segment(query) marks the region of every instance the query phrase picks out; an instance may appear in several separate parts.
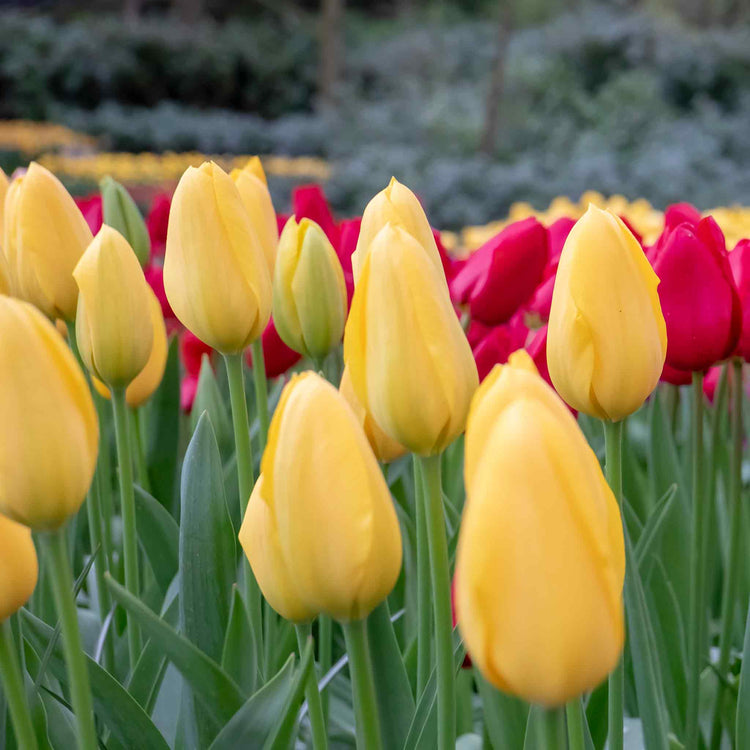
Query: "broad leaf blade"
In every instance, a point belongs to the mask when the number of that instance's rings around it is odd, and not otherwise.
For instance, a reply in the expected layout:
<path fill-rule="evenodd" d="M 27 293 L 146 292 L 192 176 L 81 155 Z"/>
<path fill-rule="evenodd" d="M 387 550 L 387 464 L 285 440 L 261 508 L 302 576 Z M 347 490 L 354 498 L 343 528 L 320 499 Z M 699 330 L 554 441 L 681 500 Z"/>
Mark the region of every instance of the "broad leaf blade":
<path fill-rule="evenodd" d="M 139 541 L 161 591 L 165 595 L 178 570 L 179 528 L 173 517 L 161 503 L 140 487 L 135 486 L 135 502 Z"/>

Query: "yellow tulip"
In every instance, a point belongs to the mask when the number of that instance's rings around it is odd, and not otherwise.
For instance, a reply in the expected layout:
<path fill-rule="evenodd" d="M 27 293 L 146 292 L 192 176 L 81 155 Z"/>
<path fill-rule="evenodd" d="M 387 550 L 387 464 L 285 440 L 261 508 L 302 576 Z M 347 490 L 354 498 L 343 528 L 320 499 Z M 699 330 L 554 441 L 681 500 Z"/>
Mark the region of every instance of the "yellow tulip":
<path fill-rule="evenodd" d="M 364 266 L 364 260 L 375 238 L 387 223 L 399 226 L 415 238 L 441 275 L 445 284 L 445 278 L 441 260 L 430 224 L 418 199 L 410 189 L 392 177 L 388 186 L 372 198 L 363 212 L 361 227 L 356 248 L 352 256 L 352 265 L 355 282 L 357 282 Z"/>
<path fill-rule="evenodd" d="M 87 383 L 72 353 L 53 325 L 31 305 L 9 297 L 0 296 L 0 410 L 4 427 L 0 432 L 0 512 L 37 530 L 55 530 L 80 509 L 93 477 L 98 448 L 98 422 Z"/>
<path fill-rule="evenodd" d="M 13 291 L 10 269 L 6 258 L 0 247 L 0 295 L 11 295 Z"/>
<path fill-rule="evenodd" d="M 411 234 L 399 226 L 387 224 L 378 234 L 370 247 L 354 294 L 344 340 L 344 355 L 358 399 L 387 434 L 413 452 L 423 455 L 438 454 L 463 432 L 471 398 L 478 385 L 478 376 L 474 358 L 449 297 L 442 268 L 438 269 Z"/>
<path fill-rule="evenodd" d="M 266 260 L 237 188 L 231 178 L 214 162 L 205 162 L 198 168 L 189 167 L 181 178 L 174 195 L 170 212 L 164 266 L 164 279 L 166 295 L 178 319 L 200 339 L 224 354 L 238 354 L 260 336 L 268 323 L 271 311 L 271 279 Z"/>
<path fill-rule="evenodd" d="M 348 367 L 345 367 L 341 380 L 339 388 L 340 393 L 345 399 L 354 413 L 363 429 L 370 445 L 375 455 L 380 462 L 387 463 L 393 461 L 407 453 L 407 449 L 402 445 L 388 436 L 380 427 L 358 399 L 352 385 Z"/>
<path fill-rule="evenodd" d="M 251 496 L 239 538 L 265 597 L 285 618 L 305 621 L 321 611 L 341 621 L 363 619 L 389 595 L 401 570 L 402 550 L 400 529 L 389 491 L 365 436 L 351 409 L 337 390 L 314 372 L 294 376 L 285 388 L 271 424 L 267 447 L 261 462 L 261 476 Z"/>
<path fill-rule="evenodd" d="M 79 351 L 83 361 L 90 372 L 110 387 L 128 386 L 144 368 L 151 354 L 154 336 L 150 290 L 136 255 L 126 240 L 117 230 L 104 225 L 82 257 L 73 273 L 80 290 L 76 328 Z"/>
<path fill-rule="evenodd" d="M 149 307 L 153 329 L 153 344 L 149 358 L 143 369 L 127 387 L 126 392 L 126 403 L 132 408 L 137 408 L 147 402 L 159 386 L 162 380 L 166 366 L 168 351 L 168 345 L 165 325 L 160 303 L 153 291 L 149 287 Z M 111 393 L 105 384 L 93 375 L 92 381 L 98 393 L 106 399 L 110 399 Z"/>
<path fill-rule="evenodd" d="M 501 690 L 538 704 L 555 707 L 597 686 L 617 664 L 624 644 L 624 618 L 622 596 L 625 568 L 623 531 L 618 505 L 603 476 L 598 461 L 568 409 L 540 377 L 520 368 L 502 368 L 492 383 L 477 394 L 467 428 L 467 444 L 474 444 L 475 456 L 466 469 L 467 500 L 458 541 L 456 576 L 456 603 L 458 623 L 470 655 L 486 679 Z"/>
<path fill-rule="evenodd" d="M 33 161 L 24 175 L 13 180 L 6 196 L 3 249 L 7 257 L 18 296 L 32 303 L 51 319 L 59 317 L 71 322 L 76 314 L 78 289 L 71 273 L 92 239 L 92 233 L 73 199 L 55 176 Z"/>
<path fill-rule="evenodd" d="M 267 185 L 266 177 L 259 159 L 255 156 L 251 158 L 243 169 L 234 169 L 231 173 L 231 177 L 237 187 L 253 228 L 260 243 L 270 274 L 273 274 L 279 236 L 276 214 Z"/>
<path fill-rule="evenodd" d="M 0 514 L 0 623 L 6 620 L 27 603 L 34 591 L 38 575 L 38 561 L 30 529 Z"/>
<path fill-rule="evenodd" d="M 282 340 L 291 348 L 309 358 L 318 359 L 324 357 L 341 342 L 347 315 L 347 294 L 342 267 L 335 250 L 319 225 L 305 217 L 298 224 L 292 216 L 286 223 L 279 242 L 278 254 L 273 280 L 273 314 L 275 326 Z"/>
<path fill-rule="evenodd" d="M 2 248 L 4 220 L 4 212 L 5 200 L 9 185 L 9 181 L 7 176 L 4 171 L 0 167 L 0 249 Z"/>
<path fill-rule="evenodd" d="M 666 327 L 657 292 L 658 279 L 638 242 L 620 219 L 609 212 L 590 206 L 585 215 L 575 224 L 564 245 L 554 286 L 548 330 L 547 354 L 550 377 L 560 395 L 574 408 L 595 417 L 617 421 L 636 411 L 650 394 L 658 382 L 666 356 L 667 340 Z"/>

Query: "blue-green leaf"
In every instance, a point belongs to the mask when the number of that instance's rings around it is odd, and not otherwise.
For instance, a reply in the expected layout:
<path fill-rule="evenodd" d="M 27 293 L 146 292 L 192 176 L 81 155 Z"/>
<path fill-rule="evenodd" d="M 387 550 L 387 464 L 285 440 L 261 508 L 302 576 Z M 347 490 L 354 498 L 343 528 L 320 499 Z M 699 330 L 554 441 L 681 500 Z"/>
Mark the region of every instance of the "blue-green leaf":
<path fill-rule="evenodd" d="M 161 591 L 165 595 L 178 570 L 179 528 L 173 517 L 162 504 L 139 486 L 135 486 L 135 502 L 139 542 Z"/>

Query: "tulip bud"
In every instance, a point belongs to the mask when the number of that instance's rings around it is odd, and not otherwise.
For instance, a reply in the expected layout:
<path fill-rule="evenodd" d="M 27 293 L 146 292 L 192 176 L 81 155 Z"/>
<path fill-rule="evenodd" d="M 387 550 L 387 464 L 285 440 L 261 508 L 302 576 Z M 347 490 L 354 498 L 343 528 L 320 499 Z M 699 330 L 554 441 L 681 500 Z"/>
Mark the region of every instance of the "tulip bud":
<path fill-rule="evenodd" d="M 357 283 L 364 265 L 364 260 L 376 236 L 387 223 L 400 227 L 414 237 L 445 280 L 445 275 L 434 235 L 423 209 L 417 198 L 410 189 L 392 177 L 388 186 L 372 198 L 364 210 L 356 248 L 352 256 L 352 266 L 355 283 Z"/>
<path fill-rule="evenodd" d="M 38 574 L 38 561 L 30 529 L 0 514 L 0 574 L 0 623 L 6 620 L 24 606 L 31 597 L 36 586 Z"/>
<path fill-rule="evenodd" d="M 123 236 L 113 228 L 104 225 L 80 260 L 73 273 L 80 290 L 76 326 L 77 339 L 81 358 L 90 372 L 110 387 L 128 386 L 145 367 L 152 350 L 154 335 L 151 308 L 151 293 L 135 254 Z"/>
<path fill-rule="evenodd" d="M 667 345 L 666 329 L 657 291 L 659 280 L 649 264 L 640 245 L 620 219 L 606 211 L 591 206 L 572 229 L 564 245 L 556 277 L 548 326 L 547 359 L 550 375 L 556 390 L 574 408 L 601 419 L 620 420 L 638 409 L 657 384 L 664 362 Z"/>
<path fill-rule="evenodd" d="M 31 305 L 9 297 L 0 296 L 0 412 L 3 416 L 3 428 L 0 433 L 0 512 L 36 530 L 49 531 L 57 529 L 80 508 L 92 480 L 98 451 L 98 422 L 87 383 L 72 353 L 53 325 Z"/>
<path fill-rule="evenodd" d="M 76 314 L 78 290 L 72 274 L 75 266 L 92 239 L 92 234 L 84 217 L 72 198 L 57 178 L 45 168 L 33 161 L 24 175 L 13 180 L 6 196 L 3 249 L 7 257 L 18 296 L 32 303 L 51 319 L 61 318 L 71 322 Z"/>
<path fill-rule="evenodd" d="M 668 340 L 666 362 L 672 369 L 688 371 L 704 371 L 732 354 L 739 338 L 742 321 L 741 305 L 727 256 L 723 234 L 713 219 L 708 217 L 695 224 L 684 222 L 667 231 L 658 242 L 652 259 L 655 270 L 661 280 L 659 294 L 666 321 Z"/>
<path fill-rule="evenodd" d="M 151 353 L 146 364 L 140 372 L 126 388 L 126 403 L 132 408 L 138 408 L 147 402 L 160 385 L 165 371 L 168 353 L 168 345 L 165 325 L 159 301 L 154 292 L 149 287 L 148 291 L 149 301 L 149 310 L 151 317 L 153 333 L 153 341 Z M 103 397 L 109 399 L 111 395 L 109 390 L 105 384 L 93 375 L 92 381 L 98 393 Z"/>
<path fill-rule="evenodd" d="M 471 398 L 478 384 L 477 369 L 467 340 L 449 298 L 441 265 L 433 263 L 415 238 L 401 227 L 387 224 L 378 234 L 369 249 L 355 291 L 344 337 L 344 355 L 358 399 L 388 435 L 415 453 L 426 455 L 439 453 L 463 431 Z"/>
<path fill-rule="evenodd" d="M 750 361 L 750 240 L 746 239 L 740 241 L 729 255 L 729 260 L 734 280 L 738 290 L 742 311 L 742 318 L 741 333 L 735 353 L 747 362 Z"/>
<path fill-rule="evenodd" d="M 181 178 L 174 195 L 169 220 L 164 267 L 164 282 L 168 301 L 181 323 L 205 343 L 225 354 L 239 353 L 261 335 L 270 317 L 271 307 L 271 280 L 267 263 L 236 186 L 228 175 L 214 162 L 206 162 L 199 168 L 188 168 Z"/>
<path fill-rule="evenodd" d="M 273 315 L 276 328 L 283 341 L 291 348 L 310 358 L 317 359 L 324 357 L 341 341 L 347 314 L 347 295 L 343 272 L 335 251 L 319 226 L 309 219 L 304 219 L 298 224 L 292 216 L 285 226 L 280 239 L 273 281 Z"/>
<path fill-rule="evenodd" d="M 363 429 L 370 445 L 377 459 L 383 463 L 388 463 L 399 458 L 407 453 L 407 449 L 387 435 L 366 410 L 357 397 L 352 386 L 351 379 L 348 367 L 345 367 L 341 380 L 339 388 L 340 393 L 345 399 L 354 413 Z"/>
<path fill-rule="evenodd" d="M 261 475 L 251 496 L 239 538 L 264 596 L 283 617 L 297 621 L 309 619 L 321 611 L 341 621 L 362 619 L 387 597 L 398 579 L 402 560 L 402 541 L 397 517 L 384 479 L 358 420 L 337 390 L 313 372 L 294 376 L 285 388 L 271 424 L 267 447 L 261 462 Z"/>
<path fill-rule="evenodd" d="M 141 266 L 145 266 L 149 261 L 150 253 L 150 241 L 149 234 L 142 216 L 134 200 L 123 186 L 110 177 L 105 177 L 100 184 L 100 188 L 102 199 L 103 223 L 115 229 L 123 235 L 132 248 Z"/>
<path fill-rule="evenodd" d="M 10 270 L 7 260 L 0 247 L 0 295 L 11 295 L 13 290 L 12 288 Z"/>
<path fill-rule="evenodd" d="M 520 368 L 504 367 L 495 370 L 476 394 L 467 428 L 466 444 L 473 456 L 465 465 L 467 497 L 458 543 L 456 574 L 456 604 L 459 626 L 469 653 L 485 678 L 498 688 L 536 704 L 555 707 L 597 686 L 618 663 L 625 639 L 622 595 L 625 567 L 623 532 L 618 505 L 601 472 L 598 462 L 574 419 L 559 398 L 537 375 Z"/>
<path fill-rule="evenodd" d="M 279 235 L 276 214 L 267 185 L 266 177 L 259 158 L 256 156 L 251 158 L 243 169 L 233 169 L 230 175 L 238 190 L 253 229 L 256 234 L 271 275 L 274 268 Z"/>

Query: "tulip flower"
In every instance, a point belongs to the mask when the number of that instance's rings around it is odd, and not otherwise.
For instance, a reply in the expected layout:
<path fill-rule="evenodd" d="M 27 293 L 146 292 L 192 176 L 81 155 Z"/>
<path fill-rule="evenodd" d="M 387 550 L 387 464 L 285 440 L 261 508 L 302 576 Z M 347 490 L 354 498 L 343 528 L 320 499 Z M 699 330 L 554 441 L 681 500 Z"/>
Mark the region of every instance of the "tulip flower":
<path fill-rule="evenodd" d="M 548 236 L 546 228 L 535 218 L 531 217 L 510 225 L 476 251 L 453 280 L 451 286 L 452 297 L 459 303 L 467 305 L 473 317 L 489 325 L 497 325 L 508 321 L 521 305 L 527 302 L 541 281 L 548 259 Z"/>
<path fill-rule="evenodd" d="M 0 514 L 0 572 L 0 623 L 5 621 L 27 603 L 34 591 L 38 575 L 38 561 L 30 529 Z"/>
<path fill-rule="evenodd" d="M 6 258 L 0 247 L 0 295 L 11 295 L 13 290 L 12 287 L 10 269 Z"/>
<path fill-rule="evenodd" d="M 148 214 L 145 220 L 146 226 L 149 234 L 151 251 L 151 257 L 162 257 L 165 251 L 171 199 L 169 194 L 161 193 L 155 196 Z"/>
<path fill-rule="evenodd" d="M 617 502 L 605 481 L 597 459 L 575 421 L 558 397 L 535 373 L 512 367 L 499 367 L 476 392 L 467 429 L 467 461 L 465 467 L 467 498 L 458 542 L 456 576 L 456 604 L 459 627 L 473 662 L 488 681 L 503 691 L 544 706 L 557 706 L 597 686 L 618 663 L 624 642 L 624 618 L 622 596 L 625 568 L 623 529 Z"/>
<path fill-rule="evenodd" d="M 72 353 L 53 325 L 29 304 L 0 295 L 0 412 L 3 416 L 3 429 L 0 434 L 0 512 L 36 530 L 52 530 L 61 527 L 81 506 L 92 479 L 98 451 L 98 424 L 91 396 L 84 377 Z"/>
<path fill-rule="evenodd" d="M 406 186 L 392 178 L 388 186 L 372 198 L 366 207 L 363 214 L 356 249 L 352 256 L 352 266 L 355 283 L 357 283 L 363 268 L 365 258 L 377 235 L 387 223 L 400 227 L 413 237 L 445 279 L 443 266 L 433 232 L 422 207 L 414 193 Z"/>
<path fill-rule="evenodd" d="M 524 345 L 529 331 L 524 323 L 522 315 L 516 315 L 509 323 L 492 328 L 472 349 L 478 372 L 480 383 L 487 376 L 496 364 L 502 364 L 508 361 L 510 354 Z"/>
<path fill-rule="evenodd" d="M 591 206 L 568 235 L 558 267 L 548 326 L 547 362 L 554 387 L 571 407 L 598 418 L 618 421 L 637 410 L 653 390 L 662 371 L 667 347 L 667 334 L 657 291 L 659 280 L 649 264 L 640 245 L 620 219 L 609 212 Z"/>
<path fill-rule="evenodd" d="M 401 226 L 388 223 L 377 235 L 368 249 L 355 292 L 344 338 L 344 358 L 350 370 L 353 388 L 359 400 L 388 435 L 415 453 L 429 455 L 439 453 L 463 431 L 470 401 L 478 383 L 477 369 L 468 343 L 450 301 L 439 259 L 433 260 L 416 239 Z"/>
<path fill-rule="evenodd" d="M 291 348 L 309 358 L 319 360 L 327 355 L 341 341 L 347 314 L 347 295 L 343 272 L 336 253 L 321 228 L 310 219 L 302 219 L 298 224 L 293 216 L 287 223 L 279 241 L 278 255 L 273 278 L 273 312 L 276 329 L 284 342 Z"/>
<path fill-rule="evenodd" d="M 340 242 L 338 247 L 334 246 L 336 250 L 341 263 L 347 290 L 348 304 L 350 306 L 354 288 L 354 281 L 352 265 L 352 256 L 356 248 L 361 226 L 361 218 L 356 218 L 342 221 L 340 225 Z"/>
<path fill-rule="evenodd" d="M 687 223 L 680 224 L 666 234 L 660 241 L 653 257 L 654 269 L 661 280 L 659 295 L 667 326 L 668 342 L 666 361 L 669 366 L 679 370 L 704 372 L 711 366 L 731 355 L 739 339 L 742 321 L 741 305 L 726 252 L 723 234 L 713 219 L 708 216 L 693 227 Z"/>
<path fill-rule="evenodd" d="M 401 534 L 394 507 L 384 479 L 357 418 L 337 390 L 313 372 L 294 376 L 285 388 L 271 424 L 267 447 L 261 462 L 261 475 L 252 493 L 239 538 L 266 600 L 283 616 L 294 621 L 308 620 L 320 611 L 344 622 L 363 619 L 390 593 L 398 577 L 402 560 Z"/>
<path fill-rule="evenodd" d="M 85 219 L 91 231 L 94 235 L 100 230 L 103 223 L 103 206 L 101 194 L 97 193 L 89 196 L 74 198 L 75 202 Z"/>
<path fill-rule="evenodd" d="M 407 453 L 407 449 L 387 435 L 379 426 L 361 403 L 353 389 L 348 368 L 345 367 L 339 387 L 340 392 L 347 402 L 357 418 L 364 431 L 370 445 L 379 462 L 386 463 L 393 461 Z"/>
<path fill-rule="evenodd" d="M 750 361 L 750 240 L 746 239 L 740 241 L 729 255 L 729 262 L 736 285 L 741 303 L 742 315 L 741 334 L 736 347 L 735 354 L 746 361 Z"/>
<path fill-rule="evenodd" d="M 150 288 L 148 292 L 150 313 L 153 332 L 153 342 L 148 361 L 140 372 L 127 387 L 125 394 L 127 405 L 134 409 L 139 407 L 146 403 L 157 389 L 161 383 L 165 371 L 168 353 L 168 346 L 166 329 L 159 301 Z M 94 377 L 93 382 L 98 392 L 105 398 L 110 398 L 110 391 L 98 378 Z"/>
<path fill-rule="evenodd" d="M 142 266 L 146 265 L 150 256 L 150 238 L 143 218 L 135 202 L 126 189 L 119 183 L 109 177 L 105 177 L 100 184 L 102 199 L 103 222 L 121 233 L 130 245 Z"/>
<path fill-rule="evenodd" d="M 57 178 L 45 168 L 32 161 L 26 173 L 12 182 L 6 197 L 3 249 L 8 260 L 18 296 L 32 303 L 51 319 L 60 318 L 71 321 L 75 318 L 78 292 L 73 276 L 73 269 L 92 240 L 92 234 L 83 216 L 72 198 Z"/>
<path fill-rule="evenodd" d="M 82 257 L 73 273 L 80 291 L 76 324 L 76 332 L 81 358 L 90 372 L 110 387 L 124 387 L 130 384 L 145 367 L 151 354 L 154 336 L 151 308 L 151 293 L 137 258 L 127 241 L 117 230 L 104 225 Z"/>
<path fill-rule="evenodd" d="M 275 213 L 265 174 L 259 159 L 256 155 L 251 158 L 243 169 L 234 169 L 231 173 L 231 177 L 237 187 L 268 266 L 269 274 L 273 274 L 279 235 Z"/>
<path fill-rule="evenodd" d="M 326 235 L 333 246 L 338 248 L 340 241 L 340 229 L 336 223 L 325 195 L 321 186 L 316 184 L 299 186 L 294 189 L 292 195 L 292 202 L 293 214 L 299 220 L 305 218 L 310 219 L 319 225 Z"/>
<path fill-rule="evenodd" d="M 178 319 L 200 339 L 224 354 L 238 354 L 261 335 L 269 319 L 271 310 L 271 281 L 266 260 L 237 188 L 229 176 L 217 164 L 206 162 L 199 168 L 188 168 L 181 178 L 174 195 L 170 214 L 164 268 L 164 281 L 167 298 Z"/>
<path fill-rule="evenodd" d="M 4 171 L 0 167 L 0 240 L 2 240 L 2 232 L 4 224 L 5 199 L 9 186 L 9 181 L 7 176 Z M 2 247 L 2 243 L 0 241 L 0 248 Z"/>

